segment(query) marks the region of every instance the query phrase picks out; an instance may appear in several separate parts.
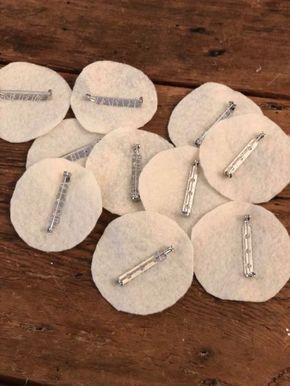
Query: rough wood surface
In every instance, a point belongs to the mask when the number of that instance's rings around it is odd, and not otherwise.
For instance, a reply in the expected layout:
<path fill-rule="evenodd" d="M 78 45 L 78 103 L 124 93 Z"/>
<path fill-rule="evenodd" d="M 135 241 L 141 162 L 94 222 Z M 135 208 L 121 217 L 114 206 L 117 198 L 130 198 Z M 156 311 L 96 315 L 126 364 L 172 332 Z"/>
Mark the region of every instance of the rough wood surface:
<path fill-rule="evenodd" d="M 75 249 L 61 253 L 43 253 L 27 247 L 15 233 L 9 218 L 9 203 L 16 181 L 24 171 L 26 154 L 31 143 L 11 144 L 0 140 L 1 155 L 0 167 L 0 385 L 153 386 L 229 385 L 234 386 L 290 386 L 290 281 L 276 297 L 266 303 L 256 304 L 221 301 L 207 294 L 195 280 L 189 291 L 181 301 L 163 313 L 146 317 L 139 317 L 117 312 L 102 298 L 92 283 L 90 271 L 91 258 L 96 244 L 106 226 L 115 216 L 105 212 L 89 237 Z M 173 107 L 194 86 L 208 80 L 220 81 L 246 91 L 263 109 L 264 113 L 276 122 L 290 135 L 290 128 L 289 23 L 290 4 L 286 1 L 209 1 L 205 2 L 179 1 L 69 1 L 59 2 L 0 0 L 0 61 L 4 64 L 14 60 L 28 60 L 58 69 L 72 85 L 81 67 L 92 61 L 103 58 L 124 61 L 145 70 L 158 83 L 159 109 L 152 121 L 146 125 L 146 129 L 167 137 L 167 123 Z M 263 206 L 274 212 L 290 232 L 290 185 L 274 199 Z"/>
<path fill-rule="evenodd" d="M 100 0 L 96 2 L 87 0 L 51 1 L 27 0 L 1 0 L 0 5 L 1 22 L 0 27 L 1 43 L 0 58 L 3 62 L 23 59 L 23 57 L 40 64 L 44 63 L 57 69 L 72 72 L 79 72 L 84 66 L 93 61 L 108 58 L 129 63 L 145 71 L 156 82 L 194 86 L 206 80 L 227 81 L 229 85 L 238 89 L 260 95 L 277 95 L 290 97 L 289 58 L 290 54 L 289 33 L 290 4 L 288 0 L 212 0 L 202 1 L 180 0 L 159 1 L 155 0 Z"/>

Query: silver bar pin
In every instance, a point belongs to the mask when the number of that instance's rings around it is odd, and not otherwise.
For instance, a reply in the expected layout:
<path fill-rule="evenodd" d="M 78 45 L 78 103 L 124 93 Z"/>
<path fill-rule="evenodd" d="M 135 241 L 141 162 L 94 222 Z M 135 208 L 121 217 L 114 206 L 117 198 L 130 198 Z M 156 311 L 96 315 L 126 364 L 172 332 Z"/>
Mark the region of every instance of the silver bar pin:
<path fill-rule="evenodd" d="M 125 285 L 138 276 L 151 268 L 158 263 L 164 261 L 170 253 L 174 250 L 173 246 L 170 246 L 166 248 L 155 253 L 150 257 L 143 261 L 139 264 L 135 266 L 131 269 L 120 276 L 118 277 L 117 281 L 120 286 L 124 286 Z"/>
<path fill-rule="evenodd" d="M 38 91 L 16 90 L 0 90 L 0 100 L 19 101 L 33 101 L 35 102 L 44 101 L 48 100 L 52 98 L 52 90 L 50 89 L 47 91 Z"/>
<path fill-rule="evenodd" d="M 76 149 L 60 157 L 71 161 L 75 161 L 84 158 L 88 157 L 94 147 L 100 140 L 101 139 L 98 139 L 86 145 Z"/>
<path fill-rule="evenodd" d="M 91 96 L 93 95 L 87 93 L 84 98 L 89 101 L 93 102 L 99 105 L 111 106 L 118 107 L 139 108 L 141 107 L 143 103 L 143 99 L 142 97 L 138 98 L 131 98 L 133 99 L 127 98 L 112 97 L 100 96 Z"/>
<path fill-rule="evenodd" d="M 47 231 L 48 233 L 52 233 L 57 225 L 59 224 L 61 215 L 64 205 L 65 202 L 68 189 L 71 178 L 71 173 L 67 171 L 63 171 L 63 179 L 60 185 L 56 198 L 54 206 Z"/>
<path fill-rule="evenodd" d="M 234 174 L 240 167 L 244 162 L 256 148 L 258 145 L 260 140 L 264 138 L 265 135 L 262 131 L 261 133 L 248 142 L 248 143 L 241 151 L 226 168 L 224 171 L 224 175 L 227 177 L 232 178 Z"/>
<path fill-rule="evenodd" d="M 190 171 L 188 179 L 185 193 L 184 200 L 182 208 L 181 213 L 186 216 L 190 216 L 192 210 L 193 202 L 194 197 L 197 183 L 198 175 L 198 169 L 199 161 L 195 160 L 194 161 Z"/>
<path fill-rule="evenodd" d="M 234 111 L 237 105 L 233 102 L 231 101 L 229 102 L 228 103 L 226 109 L 222 112 L 208 128 L 203 132 L 201 136 L 196 139 L 195 144 L 198 147 L 200 147 L 203 141 L 211 127 L 215 124 L 226 118 L 228 118 Z"/>
<path fill-rule="evenodd" d="M 250 224 L 251 215 L 245 215 L 244 218 L 242 228 L 242 232 L 243 254 L 243 266 L 244 276 L 247 278 L 251 278 L 256 276 L 256 273 L 254 271 L 253 259 L 252 242 L 252 228 Z"/>
<path fill-rule="evenodd" d="M 132 200 L 135 201 L 140 201 L 139 186 L 139 178 L 141 171 L 141 166 L 142 158 L 140 150 L 140 144 L 134 144 L 132 147 L 132 160 L 131 181 L 131 190 L 130 195 Z"/>

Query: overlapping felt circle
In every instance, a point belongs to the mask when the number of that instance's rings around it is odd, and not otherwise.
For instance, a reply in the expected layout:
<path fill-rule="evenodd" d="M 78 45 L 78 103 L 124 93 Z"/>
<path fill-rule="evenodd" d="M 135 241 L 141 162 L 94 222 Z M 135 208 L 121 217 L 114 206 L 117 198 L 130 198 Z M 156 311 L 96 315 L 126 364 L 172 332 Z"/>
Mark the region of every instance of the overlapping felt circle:
<path fill-rule="evenodd" d="M 92 170 L 101 188 L 104 208 L 113 213 L 121 215 L 137 211 L 143 209 L 142 203 L 133 201 L 130 196 L 132 169 L 132 148 L 134 144 L 140 144 L 140 152 L 142 157 L 141 164 L 142 169 L 152 157 L 161 151 L 172 148 L 171 144 L 159 135 L 142 130 L 126 129 L 117 129 L 105 136 L 94 148 L 87 160 L 86 167 Z"/>
<path fill-rule="evenodd" d="M 122 127 L 136 129 L 141 127 L 149 121 L 155 113 L 157 108 L 157 94 L 154 86 L 151 80 L 141 71 L 133 67 L 126 64 L 109 61 L 99 61 L 88 65 L 82 71 L 76 80 L 71 99 L 71 105 L 76 117 L 83 127 L 90 132 L 107 133 L 112 130 Z M 140 108 L 128 107 L 118 107 L 114 104 L 114 98 L 127 99 L 137 99 L 142 98 L 142 104 Z M 100 99 L 104 98 L 105 104 L 98 104 L 91 101 L 86 97 L 87 94 Z M 129 104 L 130 107 L 135 104 Z"/>
<path fill-rule="evenodd" d="M 234 102 L 236 106 L 234 111 L 232 112 L 231 117 L 238 116 L 250 113 L 262 114 L 261 109 L 251 99 L 240 93 L 222 84 L 212 82 L 208 82 L 195 89 L 184 97 L 177 105 L 172 112 L 170 118 L 168 126 L 169 137 L 176 146 L 181 146 L 186 145 L 195 146 L 195 141 L 203 134 L 205 130 L 209 129 L 216 120 L 227 108 L 229 102 Z"/>
<path fill-rule="evenodd" d="M 68 155 L 72 153 L 77 153 L 77 150 L 91 144 L 94 145 L 104 136 L 102 134 L 92 133 L 85 130 L 78 122 L 75 118 L 71 118 L 63 120 L 63 121 L 47 134 L 40 137 L 35 140 L 29 150 L 27 155 L 26 168 L 43 159 L 50 158 L 66 157 Z M 85 167 L 87 156 L 79 156 L 71 157 L 76 162 Z"/>
<path fill-rule="evenodd" d="M 45 159 L 31 166 L 22 176 L 17 183 L 11 201 L 10 212 L 12 224 L 20 237 L 29 245 L 34 248 L 45 251 L 60 251 L 72 248 L 85 239 L 92 230 L 101 214 L 102 210 L 102 202 L 100 189 L 94 175 L 88 170 L 75 163 L 62 159 Z M 56 228 L 52 233 L 47 232 L 50 223 L 52 214 L 59 198 L 58 194 L 63 178 L 63 174 L 66 170 L 71 174 L 70 181 L 66 196 L 65 201 L 61 206 L 61 216 Z"/>
<path fill-rule="evenodd" d="M 192 283 L 194 267 L 193 248 L 189 238 L 186 234 L 174 221 L 160 214 L 148 211 L 140 211 L 119 217 L 108 225 L 98 243 L 92 259 L 92 277 L 101 294 L 118 310 L 143 315 L 159 312 L 171 306 L 184 295 Z M 174 251 L 163 261 L 158 263 L 148 271 L 144 272 L 124 286 L 118 285 L 118 277 L 125 272 L 154 254 L 157 250 L 173 245 Z"/>
<path fill-rule="evenodd" d="M 182 146 L 177 148 L 166 150 L 157 154 L 149 162 L 144 168 L 140 176 L 140 193 L 143 205 L 148 210 L 152 210 L 168 216 L 177 222 L 184 230 L 190 234 L 193 226 L 202 216 L 219 205 L 224 204 L 228 200 L 211 187 L 204 176 L 202 168 L 198 165 L 197 176 L 197 182 L 191 212 L 189 216 L 182 215 L 182 208 L 186 192 L 187 183 L 194 161 L 199 159 L 199 153 L 198 149 L 191 146 Z"/>
<path fill-rule="evenodd" d="M 11 90 L 12 94 L 15 92 L 46 92 L 51 89 L 52 96 L 47 100 L 40 101 L 19 99 L 17 100 L 6 99 L 1 97 L 0 104 L 1 119 L 0 122 L 0 138 L 10 142 L 24 142 L 38 137 L 47 133 L 61 122 L 65 116 L 70 106 L 71 89 L 65 80 L 56 72 L 48 68 L 30 63 L 22 62 L 15 62 L 7 65 L 0 69 L 0 88 L 1 92 Z"/>

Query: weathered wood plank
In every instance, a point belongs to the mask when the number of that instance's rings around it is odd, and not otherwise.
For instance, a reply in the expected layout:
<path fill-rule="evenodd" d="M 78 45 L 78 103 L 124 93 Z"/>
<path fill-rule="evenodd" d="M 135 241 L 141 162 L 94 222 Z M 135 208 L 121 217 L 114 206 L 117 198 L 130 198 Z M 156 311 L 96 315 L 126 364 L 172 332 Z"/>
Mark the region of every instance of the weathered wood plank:
<path fill-rule="evenodd" d="M 47 254 L 31 250 L 15 237 L 3 240 L 0 256 L 2 264 L 1 297 L 6 307 L 1 316 L 1 329 L 2 335 L 0 357 L 2 372 L 24 379 L 32 379 L 37 382 L 64 385 L 184 385 L 195 384 L 252 385 L 267 385 L 282 372 L 289 375 L 289 340 L 286 329 L 289 323 L 289 305 L 290 287 L 289 283 L 276 297 L 267 303 L 257 304 L 227 302 L 216 299 L 205 293 L 195 281 L 189 292 L 177 305 L 160 314 L 147 317 L 138 317 L 117 312 L 98 294 L 92 282 L 89 267 L 97 235 L 95 231 L 77 250 L 56 254 Z M 222 383 L 205 383 L 214 378 Z"/>
<path fill-rule="evenodd" d="M 105 59 L 125 62 L 144 70 L 155 82 L 169 84 L 194 86 L 210 80 L 227 83 L 234 88 L 256 95 L 281 96 L 290 97 L 290 70 L 289 66 L 290 48 L 289 41 L 290 27 L 289 23 L 290 3 L 286 0 L 265 0 L 261 1 L 245 0 L 210 0 L 203 2 L 184 0 L 175 1 L 137 0 L 101 0 L 94 2 L 87 0 L 80 1 L 74 0 L 64 1 L 52 0 L 48 2 L 36 0 L 10 1 L 0 1 L 1 24 L 0 61 L 4 63 L 17 60 L 26 60 L 50 66 L 59 70 L 77 73 L 86 65 L 93 61 Z"/>
<path fill-rule="evenodd" d="M 30 144 L 10 144 L 1 140 L 0 177 L 0 258 L 1 262 L 0 283 L 0 333 L 1 337 L 0 360 L 0 373 L 5 385 L 26 385 L 123 386 L 152 386 L 224 385 L 239 386 L 286 385 L 290 375 L 289 361 L 290 357 L 289 335 L 290 283 L 286 285 L 276 297 L 266 303 L 256 304 L 221 301 L 207 294 L 195 280 L 186 296 L 173 307 L 160 314 L 146 317 L 139 317 L 117 312 L 102 298 L 92 283 L 90 271 L 91 258 L 96 244 L 107 224 L 116 217 L 105 211 L 96 227 L 88 238 L 76 248 L 62 253 L 44 253 L 31 249 L 22 242 L 16 234 L 9 220 L 9 203 L 16 181 L 24 171 L 26 154 Z M 173 107 L 190 89 L 158 85 L 159 109 L 152 121 L 145 128 L 167 138 L 167 123 Z M 273 119 L 289 133 L 290 103 L 284 100 L 261 98 L 254 98 L 268 116 Z M 288 186 L 279 196 L 264 206 L 273 212 L 290 232 L 289 204 L 290 190 Z M 72 84 L 75 75 L 66 76 Z"/>

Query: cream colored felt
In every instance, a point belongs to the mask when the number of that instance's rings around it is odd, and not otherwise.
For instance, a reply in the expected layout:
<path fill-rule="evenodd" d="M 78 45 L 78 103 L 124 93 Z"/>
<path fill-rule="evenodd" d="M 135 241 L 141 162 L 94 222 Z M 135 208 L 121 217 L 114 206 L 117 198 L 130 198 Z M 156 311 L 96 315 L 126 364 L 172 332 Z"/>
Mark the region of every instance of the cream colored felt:
<path fill-rule="evenodd" d="M 65 80 L 56 72 L 46 67 L 24 62 L 11 63 L 0 69 L 0 90 L 44 91 L 52 90 L 52 98 L 45 101 L 20 101 L 0 100 L 0 113 L 1 117 L 0 124 L 0 137 L 10 142 L 25 142 L 47 133 L 62 121 L 68 111 L 70 104 L 71 89 Z"/>
<path fill-rule="evenodd" d="M 233 199 L 256 203 L 266 202 L 272 198 L 282 190 L 290 181 L 290 142 L 288 136 L 272 121 L 263 115 L 249 114 L 222 121 L 216 125 L 206 138 L 200 150 L 200 159 L 206 177 L 209 183 L 222 194 L 227 197 Z M 250 140 L 261 132 L 265 132 L 265 136 L 259 143 L 257 147 L 231 178 L 224 176 L 224 170 L 233 159 L 237 156 Z"/>
<path fill-rule="evenodd" d="M 171 219 L 153 212 L 142 211 L 132 214 L 128 214 L 118 218 L 108 225 L 98 243 L 92 260 L 92 275 L 95 283 L 101 293 L 117 310 L 137 314 L 145 315 L 160 312 L 176 303 L 186 292 L 192 283 L 193 275 L 193 249 L 190 240 L 184 231 Z M 166 259 L 132 280 L 122 287 L 117 282 L 118 277 L 149 257 L 157 251 L 172 245 L 175 250 L 168 255 Z"/>
<path fill-rule="evenodd" d="M 93 174 L 88 170 L 75 163 L 62 159 L 45 159 L 31 166 L 22 176 L 17 183 L 11 201 L 10 210 L 11 220 L 14 227 L 19 236 L 30 246 L 37 249 L 45 251 L 60 251 L 72 248 L 84 240 L 94 227 L 102 211 L 102 203 L 100 189 Z M 47 230 L 59 188 L 63 178 L 63 171 L 68 171 L 72 173 L 71 178 L 61 216 L 60 221 L 52 233 L 48 233 Z"/>
<path fill-rule="evenodd" d="M 237 104 L 236 108 L 231 117 L 237 116 L 249 113 L 263 114 L 261 110 L 252 100 L 240 93 L 222 84 L 212 82 L 208 82 L 195 89 L 183 98 L 174 109 L 171 115 L 168 126 L 169 135 L 172 141 L 176 146 L 189 145 L 194 145 L 195 140 L 207 129 L 226 108 L 227 104 L 231 101 Z"/>
<path fill-rule="evenodd" d="M 121 215 L 143 209 L 142 203 L 131 201 L 130 195 L 132 152 L 132 144 L 140 144 L 141 148 L 142 164 L 143 168 L 149 160 L 160 151 L 172 148 L 170 143 L 158 135 L 143 130 L 123 129 L 118 129 L 106 135 L 94 148 L 87 160 L 86 167 L 93 171 L 101 188 L 103 199 L 103 206 L 111 212 Z"/>
<path fill-rule="evenodd" d="M 157 110 L 157 94 L 154 86 L 150 79 L 141 71 L 129 65 L 121 63 L 109 61 L 99 61 L 86 66 L 82 71 L 76 80 L 71 99 L 71 105 L 76 117 L 85 129 L 92 132 L 107 133 L 112 130 L 120 127 L 133 128 L 137 128 L 141 127 L 150 120 Z M 143 103 L 141 108 L 134 108 L 98 105 L 84 98 L 87 93 L 96 96 L 126 98 L 143 98 Z"/>
<path fill-rule="evenodd" d="M 290 241 L 287 231 L 273 214 L 260 206 L 239 202 L 229 202 L 213 210 L 203 217 L 193 229 L 191 236 L 195 252 L 195 273 L 198 280 L 207 292 L 222 299 L 259 302 L 266 301 L 277 294 L 290 278 Z M 253 278 L 246 278 L 243 273 L 242 240 L 242 227 L 243 219 L 246 214 L 251 214 L 252 238 L 252 248 L 254 268 L 257 275 Z"/>
<path fill-rule="evenodd" d="M 82 128 L 82 127 L 75 118 L 73 118 L 64 120 L 47 134 L 35 140 L 29 150 L 27 156 L 26 166 L 27 168 L 33 164 L 45 158 L 56 158 L 61 157 L 70 152 L 86 145 L 103 137 L 103 134 L 90 133 Z M 82 158 L 75 161 L 75 162 L 85 167 L 86 158 Z"/>
<path fill-rule="evenodd" d="M 229 201 L 210 186 L 204 177 L 202 168 L 198 165 L 198 177 L 191 215 L 187 217 L 181 214 L 186 188 L 188 178 L 194 160 L 199 160 L 199 153 L 198 149 L 191 146 L 185 146 L 164 151 L 152 158 L 144 168 L 140 176 L 139 187 L 141 198 L 145 209 L 155 211 L 168 216 L 177 222 L 186 232 L 191 233 L 192 227 L 203 215 L 217 206 Z"/>

